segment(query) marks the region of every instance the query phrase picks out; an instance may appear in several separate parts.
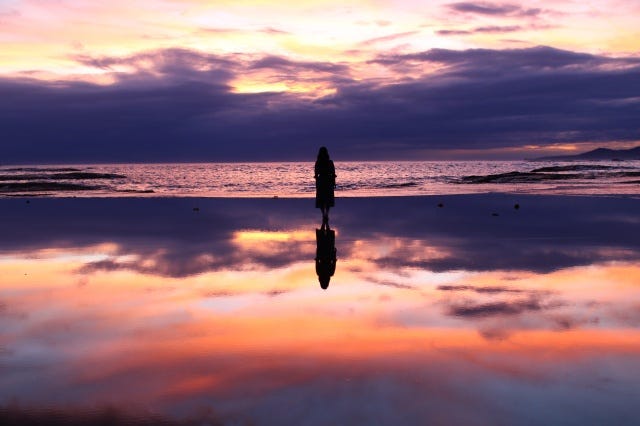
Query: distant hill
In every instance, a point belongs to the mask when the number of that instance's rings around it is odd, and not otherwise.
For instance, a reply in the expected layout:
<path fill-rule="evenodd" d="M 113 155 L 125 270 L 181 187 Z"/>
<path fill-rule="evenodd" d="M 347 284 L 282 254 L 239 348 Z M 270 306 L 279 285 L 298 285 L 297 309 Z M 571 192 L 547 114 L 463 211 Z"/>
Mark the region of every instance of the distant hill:
<path fill-rule="evenodd" d="M 640 146 L 629 149 L 618 150 L 603 148 L 598 148 L 581 154 L 573 155 L 540 157 L 532 159 L 532 161 L 569 161 L 592 160 L 640 160 Z"/>

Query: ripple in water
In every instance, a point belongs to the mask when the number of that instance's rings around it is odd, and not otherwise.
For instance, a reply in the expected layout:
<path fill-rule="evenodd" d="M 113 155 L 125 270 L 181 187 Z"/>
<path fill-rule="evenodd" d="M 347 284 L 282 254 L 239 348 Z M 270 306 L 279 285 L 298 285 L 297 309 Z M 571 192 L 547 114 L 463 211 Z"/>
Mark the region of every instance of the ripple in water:
<path fill-rule="evenodd" d="M 79 165 L 12 167 L 0 168 L 0 196 L 43 196 L 112 197 L 135 196 L 158 197 L 293 197 L 314 197 L 313 162 L 292 162 L 288 163 L 230 163 Z M 640 161 L 612 162 L 546 162 L 504 161 L 422 162 L 337 162 L 337 195 L 345 197 L 433 195 L 492 192 L 589 195 L 640 195 Z"/>

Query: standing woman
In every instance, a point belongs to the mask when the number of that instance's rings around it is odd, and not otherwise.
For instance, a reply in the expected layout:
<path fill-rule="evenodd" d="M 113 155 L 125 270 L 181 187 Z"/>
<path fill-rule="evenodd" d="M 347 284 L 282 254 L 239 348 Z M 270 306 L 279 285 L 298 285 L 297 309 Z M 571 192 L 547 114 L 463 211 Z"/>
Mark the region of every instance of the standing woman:
<path fill-rule="evenodd" d="M 321 147 L 319 150 L 315 167 L 316 193 L 316 208 L 320 208 L 323 216 L 323 223 L 328 222 L 328 215 L 330 207 L 334 207 L 334 196 L 335 180 L 336 176 L 333 161 L 330 159 L 328 151 L 326 147 Z"/>

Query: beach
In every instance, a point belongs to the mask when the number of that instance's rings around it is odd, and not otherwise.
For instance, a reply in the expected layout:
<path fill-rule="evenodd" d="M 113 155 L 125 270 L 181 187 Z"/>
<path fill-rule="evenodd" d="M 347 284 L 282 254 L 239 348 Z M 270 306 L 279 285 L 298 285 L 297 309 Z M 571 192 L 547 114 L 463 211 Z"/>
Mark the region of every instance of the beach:
<path fill-rule="evenodd" d="M 134 418 L 141 424 L 528 424 L 634 424 L 640 391 L 640 200 L 632 197 L 496 194 L 339 198 L 330 213 L 330 227 L 335 231 L 336 269 L 326 290 L 320 288 L 314 262 L 320 215 L 310 198 L 0 198 L 0 420 L 51 419 L 52 413 L 69 423 L 88 424 L 109 415 L 125 423 Z"/>

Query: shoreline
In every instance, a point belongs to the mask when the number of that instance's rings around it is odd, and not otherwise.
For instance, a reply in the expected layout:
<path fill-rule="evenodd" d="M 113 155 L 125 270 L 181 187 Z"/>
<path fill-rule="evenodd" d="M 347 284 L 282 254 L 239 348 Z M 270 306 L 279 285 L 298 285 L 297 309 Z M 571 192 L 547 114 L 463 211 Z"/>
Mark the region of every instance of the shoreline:
<path fill-rule="evenodd" d="M 640 194 L 616 193 L 611 194 L 599 193 L 590 194 L 574 193 L 549 193 L 525 192 L 494 191 L 488 192 L 449 193 L 437 194 L 419 194 L 377 195 L 335 196 L 336 202 L 340 200 L 375 199 L 413 199 L 447 197 L 498 197 L 502 196 L 523 197 L 548 197 L 559 198 L 564 197 L 577 198 L 611 198 L 640 199 Z M 78 196 L 66 195 L 62 196 L 43 194 L 0 194 L 0 200 L 25 199 L 32 199 L 43 200 L 47 199 L 80 200 L 105 199 L 122 200 L 182 199 L 189 200 L 315 200 L 315 195 L 303 196 L 230 196 L 174 195 L 154 195 L 142 196 L 138 195 L 122 196 L 104 195 Z"/>
<path fill-rule="evenodd" d="M 177 164 L 160 166 L 156 165 L 95 165 L 0 169 L 0 197 L 121 198 L 135 197 L 146 198 L 180 197 L 187 198 L 314 198 L 315 186 L 309 163 L 296 162 L 284 164 L 231 164 L 191 165 Z M 489 163 L 480 161 L 465 164 L 438 162 L 428 163 L 422 162 L 342 163 L 338 165 L 336 195 L 343 198 L 391 197 L 508 193 L 516 194 L 608 196 L 614 194 L 640 196 L 640 161 L 629 165 L 612 164 L 579 164 L 553 163 L 533 165 L 511 161 Z"/>

